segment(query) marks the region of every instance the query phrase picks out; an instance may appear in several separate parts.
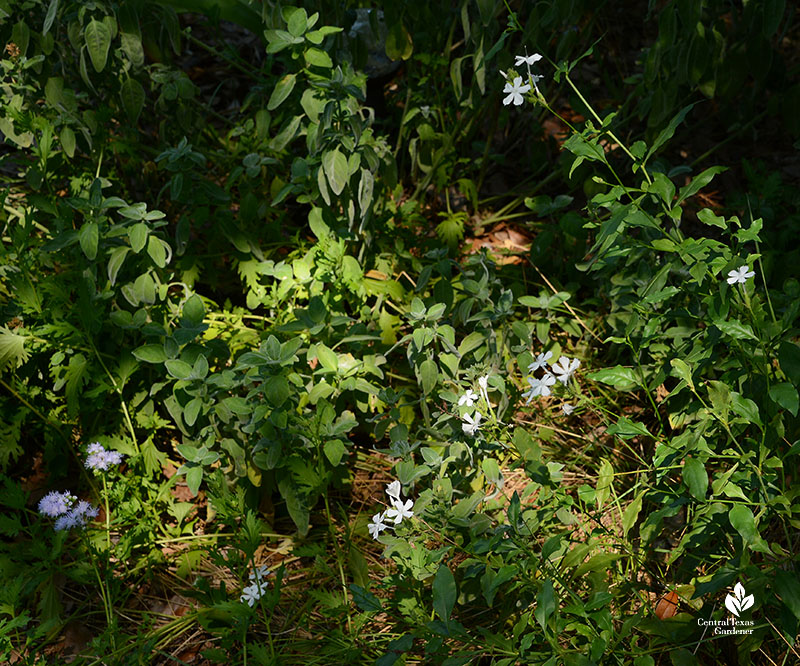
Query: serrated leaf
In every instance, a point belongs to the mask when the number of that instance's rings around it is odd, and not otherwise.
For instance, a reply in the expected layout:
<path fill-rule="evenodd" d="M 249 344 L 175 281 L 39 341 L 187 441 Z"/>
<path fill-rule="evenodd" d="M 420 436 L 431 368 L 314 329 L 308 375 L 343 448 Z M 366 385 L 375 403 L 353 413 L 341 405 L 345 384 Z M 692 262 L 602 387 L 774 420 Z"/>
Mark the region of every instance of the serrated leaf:
<path fill-rule="evenodd" d="M 350 584 L 349 588 L 353 595 L 353 601 L 360 610 L 367 612 L 378 612 L 383 610 L 380 600 L 373 594 L 357 584 Z"/>
<path fill-rule="evenodd" d="M 105 67 L 112 38 L 111 33 L 107 25 L 101 21 L 92 19 L 86 27 L 84 35 L 87 49 L 93 66 L 96 72 L 100 73 Z"/>
<path fill-rule="evenodd" d="M 5 326 L 0 326 L 0 372 L 9 364 L 12 368 L 18 368 L 29 359 L 29 354 L 25 349 L 26 336 L 16 333 Z"/>

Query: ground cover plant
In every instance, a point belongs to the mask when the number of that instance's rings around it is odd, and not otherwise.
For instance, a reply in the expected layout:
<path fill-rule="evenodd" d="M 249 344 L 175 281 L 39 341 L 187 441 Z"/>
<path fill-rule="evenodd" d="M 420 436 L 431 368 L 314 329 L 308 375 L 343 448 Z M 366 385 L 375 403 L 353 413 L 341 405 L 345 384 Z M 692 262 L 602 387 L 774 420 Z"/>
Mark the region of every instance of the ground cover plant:
<path fill-rule="evenodd" d="M 595 664 L 793 664 L 799 659 L 798 478 L 800 455 L 800 283 L 797 278 L 799 11 L 783 1 L 622 3 L 467 0 L 449 3 L 97 2 L 2 0 L 1 20 L 0 401 L 0 660 L 12 664 Z"/>

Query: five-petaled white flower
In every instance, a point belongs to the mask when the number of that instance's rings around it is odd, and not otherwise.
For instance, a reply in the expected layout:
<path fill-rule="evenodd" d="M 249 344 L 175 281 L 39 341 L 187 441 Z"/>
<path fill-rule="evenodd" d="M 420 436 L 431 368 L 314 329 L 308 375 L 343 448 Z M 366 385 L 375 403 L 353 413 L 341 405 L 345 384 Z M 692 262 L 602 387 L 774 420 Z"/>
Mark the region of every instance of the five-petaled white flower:
<path fill-rule="evenodd" d="M 468 407 L 472 407 L 479 397 L 472 389 L 468 389 L 458 400 L 458 406 L 466 405 Z"/>
<path fill-rule="evenodd" d="M 539 353 L 536 358 L 528 367 L 528 371 L 532 373 L 541 368 L 546 368 L 548 361 L 553 355 L 552 351 L 546 351 L 548 352 Z"/>
<path fill-rule="evenodd" d="M 372 522 L 368 524 L 368 529 L 372 537 L 377 540 L 380 533 L 389 526 L 384 522 L 385 515 L 381 513 L 378 513 L 373 516 Z"/>
<path fill-rule="evenodd" d="M 503 100 L 503 105 L 508 105 L 512 103 L 515 105 L 520 105 L 524 102 L 522 95 L 530 91 L 531 87 L 529 84 L 522 85 L 523 78 L 518 76 L 514 78 L 513 83 L 506 82 L 503 93 L 509 93 Z"/>
<path fill-rule="evenodd" d="M 249 577 L 250 581 L 256 581 L 260 583 L 264 580 L 265 577 L 270 574 L 270 570 L 268 570 L 266 566 L 262 565 L 250 572 Z"/>
<path fill-rule="evenodd" d="M 558 376 L 558 380 L 562 382 L 565 386 L 569 380 L 580 365 L 580 361 L 577 359 L 572 359 L 571 361 L 565 356 L 561 356 L 558 362 L 552 366 L 553 372 Z"/>
<path fill-rule="evenodd" d="M 552 395 L 549 387 L 555 384 L 556 379 L 552 374 L 547 373 L 540 379 L 531 377 L 526 378 L 531 388 L 521 396 L 527 398 L 526 404 L 530 404 L 532 398 L 540 395 L 545 396 Z"/>
<path fill-rule="evenodd" d="M 530 56 L 516 56 L 515 62 L 515 66 L 519 66 L 525 64 L 528 66 L 534 65 L 538 61 L 542 59 L 542 56 L 539 54 L 534 54 Z"/>
<path fill-rule="evenodd" d="M 240 601 L 244 603 L 245 602 L 251 607 L 262 597 L 266 590 L 266 586 L 256 581 L 252 584 L 244 588 L 240 597 Z"/>
<path fill-rule="evenodd" d="M 571 415 L 573 412 L 575 408 L 574 406 L 567 403 L 566 403 L 561 406 L 561 408 L 562 412 L 567 416 Z"/>
<path fill-rule="evenodd" d="M 477 410 L 472 418 L 466 413 L 463 417 L 466 423 L 462 423 L 462 431 L 467 434 L 474 437 L 480 426 L 480 422 L 483 416 Z"/>
<path fill-rule="evenodd" d="M 751 278 L 755 275 L 755 271 L 750 271 L 748 265 L 745 265 L 736 270 L 732 270 L 728 273 L 727 282 L 732 285 L 737 283 L 744 284 L 746 283 L 747 279 Z"/>
<path fill-rule="evenodd" d="M 404 504 L 401 500 L 392 500 L 392 507 L 385 512 L 386 519 L 393 519 L 395 525 L 400 524 L 404 518 L 409 518 L 414 515 L 412 509 L 414 503 L 412 499 L 407 499 Z"/>
<path fill-rule="evenodd" d="M 401 485 L 398 479 L 388 484 L 387 483 L 386 493 L 390 498 L 399 500 L 401 492 Z"/>

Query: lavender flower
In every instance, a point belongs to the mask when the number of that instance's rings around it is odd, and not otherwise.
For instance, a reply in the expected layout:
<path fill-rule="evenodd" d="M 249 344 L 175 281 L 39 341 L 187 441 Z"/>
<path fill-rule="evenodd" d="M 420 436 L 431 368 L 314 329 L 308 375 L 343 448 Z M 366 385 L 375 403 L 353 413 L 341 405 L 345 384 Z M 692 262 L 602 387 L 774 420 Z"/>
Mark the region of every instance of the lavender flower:
<path fill-rule="evenodd" d="M 76 497 L 67 492 L 52 491 L 43 497 L 40 501 L 38 507 L 39 512 L 46 516 L 55 518 L 67 513 L 71 509 Z"/>
<path fill-rule="evenodd" d="M 88 455 L 85 464 L 86 468 L 97 471 L 107 471 L 110 467 L 118 465 L 122 462 L 122 454 L 116 451 L 110 450 L 105 450 L 101 444 L 94 442 L 87 447 L 87 451 Z"/>
<path fill-rule="evenodd" d="M 62 515 L 58 517 L 53 527 L 57 531 L 67 530 L 73 528 L 84 527 L 89 519 L 96 518 L 99 512 L 97 508 L 93 507 L 90 503 L 84 500 L 79 500 L 75 506 Z"/>

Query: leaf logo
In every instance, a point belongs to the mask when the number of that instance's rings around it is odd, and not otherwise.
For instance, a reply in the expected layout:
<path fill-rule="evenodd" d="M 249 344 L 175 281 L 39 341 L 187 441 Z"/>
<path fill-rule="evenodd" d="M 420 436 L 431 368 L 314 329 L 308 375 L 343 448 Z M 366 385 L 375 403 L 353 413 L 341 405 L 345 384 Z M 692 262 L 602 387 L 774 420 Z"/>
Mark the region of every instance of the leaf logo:
<path fill-rule="evenodd" d="M 734 588 L 734 595 L 728 594 L 725 599 L 725 606 L 734 616 L 739 617 L 740 613 L 754 605 L 754 598 L 753 594 L 747 595 L 745 589 L 741 583 L 737 582 Z"/>

